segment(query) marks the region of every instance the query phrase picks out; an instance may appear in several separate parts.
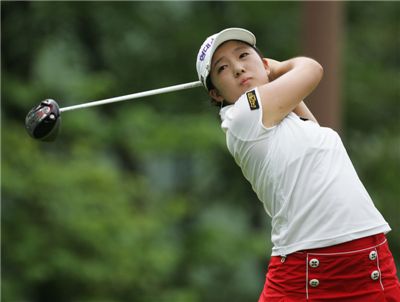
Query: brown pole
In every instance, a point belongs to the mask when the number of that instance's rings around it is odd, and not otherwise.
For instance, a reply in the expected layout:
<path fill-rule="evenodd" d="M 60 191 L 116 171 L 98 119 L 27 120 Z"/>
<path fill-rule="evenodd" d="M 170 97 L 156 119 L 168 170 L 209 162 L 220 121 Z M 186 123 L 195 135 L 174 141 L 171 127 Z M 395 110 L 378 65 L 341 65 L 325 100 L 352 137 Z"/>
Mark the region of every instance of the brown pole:
<path fill-rule="evenodd" d="M 339 132 L 341 128 L 341 62 L 342 35 L 343 21 L 343 2 L 320 1 L 307 1 L 302 3 L 302 17 L 303 26 L 302 30 L 303 34 L 302 38 L 304 55 L 315 59 L 324 67 L 324 76 L 316 90 L 305 100 L 307 104 L 321 125 L 333 128 Z"/>

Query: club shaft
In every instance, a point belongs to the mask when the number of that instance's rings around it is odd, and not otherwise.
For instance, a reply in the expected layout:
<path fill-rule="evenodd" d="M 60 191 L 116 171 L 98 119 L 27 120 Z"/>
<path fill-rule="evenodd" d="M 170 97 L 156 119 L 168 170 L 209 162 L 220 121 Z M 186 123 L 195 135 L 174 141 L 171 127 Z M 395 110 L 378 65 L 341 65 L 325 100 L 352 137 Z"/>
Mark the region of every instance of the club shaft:
<path fill-rule="evenodd" d="M 135 99 L 143 97 L 149 96 L 166 93 L 176 91 L 202 86 L 200 81 L 191 82 L 162 88 L 131 94 L 117 97 L 116 97 L 95 101 L 93 101 L 77 105 L 60 108 L 60 112 L 64 112 L 74 110 L 85 108 L 102 105 L 112 103 Z"/>

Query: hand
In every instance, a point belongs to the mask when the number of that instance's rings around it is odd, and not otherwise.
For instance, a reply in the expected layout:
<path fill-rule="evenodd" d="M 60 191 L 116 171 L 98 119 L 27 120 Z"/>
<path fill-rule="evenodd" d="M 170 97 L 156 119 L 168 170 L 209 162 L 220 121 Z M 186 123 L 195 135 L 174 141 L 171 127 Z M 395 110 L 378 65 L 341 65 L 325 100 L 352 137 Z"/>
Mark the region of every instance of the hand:
<path fill-rule="evenodd" d="M 265 58 L 267 61 L 270 68 L 270 72 L 269 77 L 270 81 L 272 81 L 278 78 L 283 74 L 280 72 L 281 66 L 279 65 L 282 65 L 281 62 L 278 61 L 273 59 L 267 58 Z"/>

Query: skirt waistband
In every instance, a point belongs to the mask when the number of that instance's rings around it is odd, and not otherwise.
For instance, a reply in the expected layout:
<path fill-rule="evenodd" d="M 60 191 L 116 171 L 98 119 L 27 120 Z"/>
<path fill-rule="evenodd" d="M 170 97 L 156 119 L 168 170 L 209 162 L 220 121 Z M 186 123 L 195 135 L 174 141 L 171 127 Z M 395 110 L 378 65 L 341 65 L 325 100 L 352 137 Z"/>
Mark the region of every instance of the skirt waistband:
<path fill-rule="evenodd" d="M 319 254 L 328 254 L 333 253 L 338 254 L 355 252 L 373 248 L 378 246 L 384 244 L 387 240 L 384 234 L 380 232 L 380 234 L 373 235 L 366 237 L 354 240 L 339 244 L 327 247 L 311 249 L 303 250 L 294 253 Z"/>

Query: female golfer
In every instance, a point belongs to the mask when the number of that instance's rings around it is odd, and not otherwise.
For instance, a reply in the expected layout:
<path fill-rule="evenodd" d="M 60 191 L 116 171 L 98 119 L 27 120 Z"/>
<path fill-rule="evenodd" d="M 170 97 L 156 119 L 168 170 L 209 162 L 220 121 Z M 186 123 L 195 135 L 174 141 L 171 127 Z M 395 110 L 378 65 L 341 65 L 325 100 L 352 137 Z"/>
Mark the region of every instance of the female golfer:
<path fill-rule="evenodd" d="M 237 28 L 229 28 L 207 38 L 199 50 L 196 66 L 199 78 L 214 101 L 221 105 L 220 115 L 222 122 L 221 126 L 226 134 L 227 147 L 264 206 L 266 212 L 272 219 L 272 253 L 265 284 L 259 300 L 268 302 L 283 301 L 291 302 L 312 301 L 344 301 L 359 302 L 400 301 L 400 289 L 394 262 L 385 237 L 390 227 L 376 208 L 356 173 L 338 134 L 331 129 L 320 126 L 303 101 L 317 86 L 323 74 L 322 66 L 311 58 L 299 57 L 281 62 L 264 58 L 255 46 L 256 38 L 250 31 Z"/>

